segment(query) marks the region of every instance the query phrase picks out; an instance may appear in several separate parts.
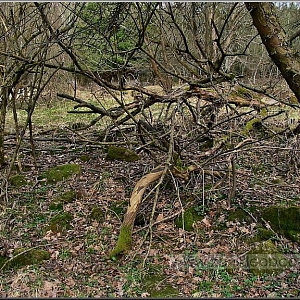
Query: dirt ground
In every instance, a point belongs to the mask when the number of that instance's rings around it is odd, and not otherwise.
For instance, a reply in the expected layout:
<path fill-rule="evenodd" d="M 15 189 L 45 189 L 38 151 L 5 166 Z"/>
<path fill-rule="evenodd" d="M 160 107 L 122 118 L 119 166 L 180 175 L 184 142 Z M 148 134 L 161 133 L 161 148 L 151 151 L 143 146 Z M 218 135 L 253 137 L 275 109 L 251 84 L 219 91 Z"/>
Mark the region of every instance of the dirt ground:
<path fill-rule="evenodd" d="M 192 174 L 187 183 L 167 176 L 162 185 L 153 218 L 159 222 L 149 231 L 149 220 L 153 206 L 154 192 L 143 202 L 139 215 L 145 221 L 134 226 L 132 250 L 120 257 L 111 259 L 109 253 L 115 245 L 130 196 L 136 182 L 156 166 L 147 153 L 140 152 L 142 159 L 134 162 L 112 161 L 106 160 L 106 146 L 80 142 L 77 135 L 70 131 L 57 129 L 38 133 L 35 144 L 37 156 L 35 165 L 28 139 L 21 147 L 20 158 L 27 184 L 20 187 L 7 186 L 5 201 L 1 205 L 1 236 L 0 254 L 11 257 L 15 248 L 36 248 L 48 251 L 51 257 L 39 264 L 4 270 L 0 272 L 0 297 L 7 297 L 221 297 L 299 297 L 299 261 L 279 274 L 267 275 L 254 275 L 249 272 L 245 256 L 257 244 L 251 239 L 256 236 L 259 226 L 254 217 L 250 222 L 238 220 L 228 221 L 229 213 L 241 207 L 246 211 L 250 206 L 265 207 L 275 204 L 285 205 L 291 203 L 299 205 L 300 188 L 297 161 L 299 148 L 297 139 L 266 141 L 260 142 L 257 146 L 239 152 L 235 162 L 238 167 L 236 196 L 229 209 L 226 199 L 231 184 L 229 178 L 216 188 L 216 179 L 199 171 Z M 54 184 L 46 184 L 40 177 L 41 173 L 48 168 L 69 163 L 81 165 L 81 174 Z M 175 219 L 192 203 L 202 217 L 193 224 L 193 231 L 187 231 L 175 226 Z M 277 235 L 271 241 L 284 253 L 299 259 L 299 244 Z M 73 216 L 69 228 L 62 232 L 54 232 L 48 228 L 51 219 L 63 211 Z M 51 209 L 51 205 L 57 196 L 68 190 L 76 191 L 76 199 L 64 204 L 62 210 Z M 219 157 L 210 162 L 211 170 L 217 171 L 228 166 L 228 160 Z M 6 141 L 7 153 L 11 155 L 14 143 L 13 139 Z M 193 153 L 193 158 L 196 162 L 200 152 L 190 149 Z M 99 218 L 91 214 L 98 207 Z M 164 161 L 164 157 L 159 157 L 160 161 Z M 97 133 L 92 132 L 90 138 Z"/>

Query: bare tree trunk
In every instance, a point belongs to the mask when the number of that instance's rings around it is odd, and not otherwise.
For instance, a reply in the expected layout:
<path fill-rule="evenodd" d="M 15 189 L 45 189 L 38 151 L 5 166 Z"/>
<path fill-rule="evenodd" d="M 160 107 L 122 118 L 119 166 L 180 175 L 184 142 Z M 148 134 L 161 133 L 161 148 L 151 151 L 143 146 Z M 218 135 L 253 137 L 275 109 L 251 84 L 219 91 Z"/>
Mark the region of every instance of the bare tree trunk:
<path fill-rule="evenodd" d="M 4 159 L 5 161 L 4 154 L 5 154 L 4 149 L 4 133 L 6 116 L 7 98 L 6 91 L 4 91 L 8 88 L 2 88 L 2 90 L 0 94 L 0 167 L 4 165 Z"/>
<path fill-rule="evenodd" d="M 267 50 L 270 57 L 280 71 L 290 88 L 294 93 L 300 103 L 300 59 L 289 46 L 289 42 L 284 30 L 280 24 L 276 15 L 274 3 L 268 2 L 256 2 L 250 3 L 245 2 L 245 7 L 249 10 L 252 17 L 254 26 L 256 27 Z"/>

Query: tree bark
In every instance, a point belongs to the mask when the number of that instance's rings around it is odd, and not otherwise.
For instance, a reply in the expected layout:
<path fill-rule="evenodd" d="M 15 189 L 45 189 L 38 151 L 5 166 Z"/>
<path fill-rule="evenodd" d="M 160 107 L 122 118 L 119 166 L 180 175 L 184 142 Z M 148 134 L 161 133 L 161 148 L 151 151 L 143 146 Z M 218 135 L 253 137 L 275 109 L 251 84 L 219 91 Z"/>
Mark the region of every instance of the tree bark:
<path fill-rule="evenodd" d="M 7 100 L 6 95 L 3 95 L 3 93 L 0 97 L 1 97 L 0 102 L 0 167 L 2 167 L 4 165 L 5 161 L 4 140 L 4 132 L 5 126 L 6 112 Z"/>
<path fill-rule="evenodd" d="M 142 197 L 147 187 L 152 183 L 159 179 L 162 174 L 164 170 L 164 166 L 159 166 L 153 170 L 148 174 L 142 177 L 136 184 L 131 196 L 129 205 L 123 221 L 117 243 L 114 249 L 110 252 L 110 257 L 114 257 L 131 248 L 132 238 L 132 231 L 134 223 L 140 204 L 142 200 Z"/>
<path fill-rule="evenodd" d="M 269 2 L 245 2 L 245 5 L 252 17 L 254 26 L 256 27 L 267 50 L 270 57 L 280 71 L 283 77 L 300 103 L 300 59 L 296 54 L 289 46 L 289 41 L 276 15 L 274 4 Z"/>

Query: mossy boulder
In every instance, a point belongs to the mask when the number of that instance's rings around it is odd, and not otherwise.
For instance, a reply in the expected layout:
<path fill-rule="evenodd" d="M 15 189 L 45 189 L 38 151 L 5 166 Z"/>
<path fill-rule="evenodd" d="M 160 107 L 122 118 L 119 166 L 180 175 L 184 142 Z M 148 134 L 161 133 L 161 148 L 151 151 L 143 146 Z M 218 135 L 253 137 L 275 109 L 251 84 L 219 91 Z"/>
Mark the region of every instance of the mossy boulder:
<path fill-rule="evenodd" d="M 26 179 L 25 175 L 21 174 L 16 174 L 18 175 L 14 175 L 9 178 L 9 182 L 12 186 L 17 187 L 19 187 L 27 185 L 28 183 Z"/>
<path fill-rule="evenodd" d="M 278 233 L 295 242 L 300 242 L 300 207 L 297 206 L 287 207 L 272 206 L 267 208 L 262 211 L 262 216 L 265 220 L 269 222 L 273 230 Z"/>
<path fill-rule="evenodd" d="M 63 209 L 63 205 L 67 203 L 70 203 L 76 200 L 78 196 L 78 194 L 77 192 L 73 190 L 69 190 L 56 197 L 50 204 L 49 207 L 50 210 L 61 210 Z"/>
<path fill-rule="evenodd" d="M 248 238 L 247 240 L 250 244 L 255 242 L 259 242 L 276 239 L 276 233 L 275 233 L 271 230 L 266 229 L 262 227 L 259 227 L 258 226 L 256 235 L 253 236 Z"/>
<path fill-rule="evenodd" d="M 175 224 L 177 228 L 182 228 L 187 231 L 192 231 L 194 230 L 193 225 L 194 223 L 203 219 L 203 216 L 199 215 L 199 214 L 195 209 L 194 207 L 190 207 L 181 215 L 175 219 Z"/>
<path fill-rule="evenodd" d="M 64 231 L 72 228 L 70 223 L 73 219 L 73 217 L 70 213 L 64 212 L 62 212 L 52 218 L 49 223 L 49 229 L 53 232 L 57 233 L 60 232 L 64 232 Z"/>
<path fill-rule="evenodd" d="M 48 251 L 37 249 L 16 248 L 13 252 L 13 258 L 8 262 L 4 268 L 4 269 L 13 268 L 17 268 L 28 265 L 38 264 L 44 260 L 46 260 L 50 259 L 50 254 Z M 2 260 L 0 257 L 0 267 L 2 267 L 9 259 L 5 257 L 2 257 Z"/>
<path fill-rule="evenodd" d="M 63 193 L 56 198 L 57 201 L 60 201 L 64 203 L 69 203 L 74 202 L 77 198 L 78 194 L 77 191 L 73 190 L 68 190 L 70 191 L 67 191 Z"/>
<path fill-rule="evenodd" d="M 230 222 L 234 222 L 236 221 L 241 222 L 250 223 L 253 221 L 250 215 L 244 210 L 240 208 L 238 208 L 234 210 L 229 212 L 227 217 L 226 220 Z M 246 208 L 252 213 L 255 213 L 255 208 L 251 207 L 250 208 Z"/>
<path fill-rule="evenodd" d="M 108 150 L 106 158 L 108 160 L 118 160 L 130 162 L 136 161 L 140 159 L 139 155 L 133 151 L 124 147 L 110 146 L 108 149 Z"/>
<path fill-rule="evenodd" d="M 62 165 L 51 168 L 45 171 L 41 174 L 40 179 L 46 179 L 47 183 L 53 184 L 54 183 L 62 181 L 67 179 L 74 175 L 78 175 L 81 173 L 81 169 L 80 165 L 76 164 L 64 164 L 66 165 Z"/>
<path fill-rule="evenodd" d="M 84 154 L 80 156 L 79 159 L 84 162 L 86 162 L 90 160 L 91 158 L 89 155 L 85 154 Z"/>
<path fill-rule="evenodd" d="M 280 252 L 272 242 L 271 239 L 267 241 L 263 242 L 257 247 L 249 252 L 246 257 L 249 270 L 252 274 L 256 275 L 269 274 L 273 274 L 280 273 L 290 267 L 290 262 L 285 255 Z"/>
<path fill-rule="evenodd" d="M 149 293 L 151 298 L 171 298 L 178 297 L 179 295 L 179 291 L 169 283 L 166 283 L 166 277 L 164 276 L 160 273 L 153 273 L 155 274 L 150 274 L 146 276 L 143 280 L 143 289 Z"/>
<path fill-rule="evenodd" d="M 257 236 L 261 241 L 265 241 L 271 239 L 275 237 L 275 233 L 273 231 L 260 227 L 256 229 L 258 230 L 258 232 Z"/>
<path fill-rule="evenodd" d="M 104 221 L 105 215 L 105 214 L 102 209 L 101 207 L 96 206 L 94 207 L 93 207 L 91 211 L 90 218 L 96 221 L 100 222 Z"/>

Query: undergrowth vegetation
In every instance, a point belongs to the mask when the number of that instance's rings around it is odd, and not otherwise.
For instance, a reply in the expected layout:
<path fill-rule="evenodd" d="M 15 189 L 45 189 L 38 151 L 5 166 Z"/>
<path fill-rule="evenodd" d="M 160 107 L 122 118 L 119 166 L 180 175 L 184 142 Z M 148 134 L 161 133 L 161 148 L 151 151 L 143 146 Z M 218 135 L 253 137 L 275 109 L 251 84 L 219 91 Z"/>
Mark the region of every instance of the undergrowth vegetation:
<path fill-rule="evenodd" d="M 135 220 L 132 236 L 132 247 L 120 256 L 109 256 L 117 241 L 123 219 L 135 183 L 167 158 L 167 153 L 159 150 L 163 147 L 168 123 L 157 122 L 153 124 L 154 142 L 149 147 L 139 148 L 139 132 L 133 127 L 108 132 L 105 138 L 92 143 L 103 129 L 103 125 L 80 131 L 72 127 L 77 121 L 88 123 L 91 117 L 88 113 L 81 118 L 65 111 L 72 110 L 72 105 L 55 101 L 48 108 L 44 105 L 37 106 L 32 119 L 35 127 L 35 157 L 28 139 L 24 140 L 11 177 L 23 175 L 7 182 L 5 203 L 1 205 L 0 296 L 7 297 L 219 297 L 299 297 L 299 239 L 292 240 L 263 216 L 265 209 L 271 207 L 295 209 L 293 213 L 297 221 L 299 214 L 299 138 L 290 132 L 296 125 L 285 117 L 264 119 L 266 114 L 254 112 L 237 118 L 225 110 L 218 114 L 219 125 L 211 136 L 203 136 L 192 121 L 187 108 L 177 112 L 174 135 L 180 155 L 174 162 L 177 173 L 166 175 L 161 183 L 158 198 L 148 189 Z M 246 257 L 249 251 L 264 241 L 271 241 L 278 251 L 288 257 L 291 262 L 289 268 L 270 274 L 255 274 L 250 272 Z M 139 159 L 126 161 L 107 159 L 111 144 L 119 144 L 138 153 Z M 31 249 L 43 250 L 50 254 L 46 260 L 18 265 L 12 264 L 20 252 L 19 261 Z M 7 131 L 14 133 L 13 120 L 7 122 Z M 149 115 L 159 114 L 159 109 L 152 107 Z M 202 166 L 187 174 L 190 165 Z M 299 235 L 298 228 L 293 226 L 293 237 Z M 284 130 L 279 122 L 292 129 Z M 6 143 L 7 153 L 12 151 Z M 18 111 L 20 118 L 22 124 L 22 112 Z"/>

